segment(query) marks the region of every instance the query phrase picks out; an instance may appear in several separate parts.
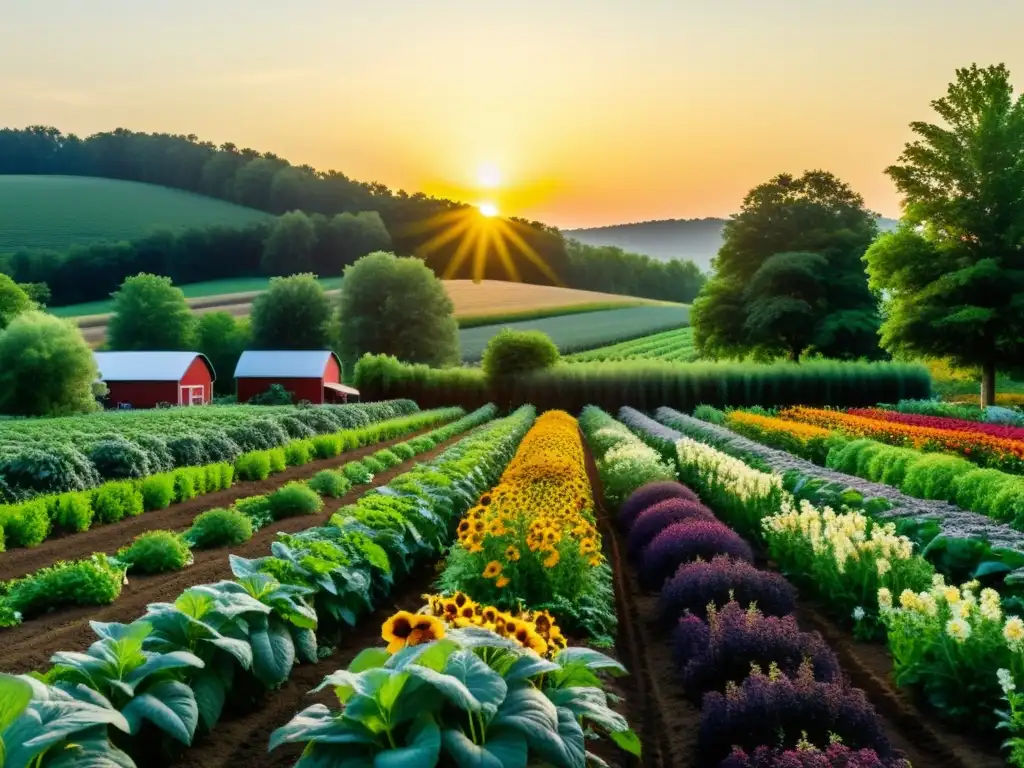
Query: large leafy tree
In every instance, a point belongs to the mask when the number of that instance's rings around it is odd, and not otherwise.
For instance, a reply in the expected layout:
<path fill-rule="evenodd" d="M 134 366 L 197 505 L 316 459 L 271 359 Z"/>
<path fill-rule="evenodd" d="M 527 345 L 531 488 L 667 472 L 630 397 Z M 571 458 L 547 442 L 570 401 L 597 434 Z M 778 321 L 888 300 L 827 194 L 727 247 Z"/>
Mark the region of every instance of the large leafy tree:
<path fill-rule="evenodd" d="M 21 286 L 17 284 L 8 276 L 0 273 L 0 330 L 5 329 L 15 317 L 29 311 L 35 307 L 34 302 Z"/>
<path fill-rule="evenodd" d="M 391 253 L 377 252 L 363 257 L 345 270 L 340 299 L 340 345 L 347 364 L 353 363 L 364 353 L 393 355 L 403 361 L 438 366 L 458 364 L 460 358 L 458 328 L 453 312 L 454 306 L 442 283 L 422 260 L 414 257 L 398 258 Z"/>
<path fill-rule="evenodd" d="M 882 344 L 895 353 L 951 358 L 956 365 L 981 369 L 983 405 L 994 403 L 996 372 L 1024 362 L 1024 100 L 1015 96 L 1005 65 L 980 68 L 959 69 L 945 96 L 931 103 L 943 125 L 915 121 L 910 127 L 918 138 L 906 145 L 898 163 L 886 170 L 904 197 L 901 230 L 880 238 L 865 255 L 872 286 L 885 296 Z"/>
<path fill-rule="evenodd" d="M 299 274 L 294 276 L 272 278 L 268 290 L 258 296 L 253 303 L 251 314 L 252 348 L 266 350 L 297 350 L 328 349 L 330 336 L 331 303 L 314 274 Z"/>
<path fill-rule="evenodd" d="M 201 314 L 196 325 L 195 338 L 196 349 L 208 357 L 217 373 L 217 379 L 214 384 L 215 391 L 219 394 L 229 394 L 234 391 L 234 370 L 242 353 L 248 346 L 250 339 L 250 331 L 248 319 L 237 319 L 225 310 Z"/>
<path fill-rule="evenodd" d="M 312 260 L 313 252 L 317 242 L 317 237 L 313 223 L 307 215 L 299 210 L 281 215 L 265 244 L 261 264 L 263 271 L 269 275 L 284 275 L 308 272 L 313 265 Z"/>
<path fill-rule="evenodd" d="M 181 289 L 174 286 L 170 278 L 146 273 L 127 278 L 118 291 L 113 294 L 114 307 L 107 331 L 107 338 L 110 349 L 131 351 L 160 350 L 188 350 L 193 342 L 194 320 Z"/>
<path fill-rule="evenodd" d="M 714 273 L 694 303 L 692 318 L 696 341 L 702 353 L 712 357 L 798 358 L 805 351 L 816 351 L 831 357 L 852 358 L 877 355 L 878 301 L 868 287 L 861 257 L 877 234 L 876 217 L 850 187 L 826 171 L 808 171 L 798 178 L 783 173 L 747 193 L 741 211 L 725 224 L 723 244 L 713 263 Z"/>

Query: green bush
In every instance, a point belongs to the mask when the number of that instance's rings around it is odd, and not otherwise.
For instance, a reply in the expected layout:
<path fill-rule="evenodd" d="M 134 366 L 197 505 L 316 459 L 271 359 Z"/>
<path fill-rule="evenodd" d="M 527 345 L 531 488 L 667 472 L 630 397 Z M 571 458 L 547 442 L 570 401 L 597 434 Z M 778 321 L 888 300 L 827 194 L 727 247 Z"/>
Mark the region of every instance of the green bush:
<path fill-rule="evenodd" d="M 45 501 L 40 498 L 12 505 L 7 513 L 4 525 L 7 541 L 21 547 L 35 547 L 44 541 L 50 533 L 51 524 L 50 515 Z"/>
<path fill-rule="evenodd" d="M 273 448 L 268 451 L 268 453 L 270 464 L 270 473 L 274 474 L 282 472 L 287 468 L 287 462 L 284 449 L 280 448 Z"/>
<path fill-rule="evenodd" d="M 359 435 L 354 431 L 345 431 L 340 437 L 342 438 L 344 451 L 349 451 L 357 449 L 360 445 Z"/>
<path fill-rule="evenodd" d="M 693 416 L 698 419 L 714 424 L 721 425 L 725 423 L 726 416 L 725 412 L 712 406 L 701 404 L 694 409 Z"/>
<path fill-rule="evenodd" d="M 12 610 L 20 612 L 26 618 L 68 605 L 88 606 L 109 604 L 115 600 L 120 593 L 124 579 L 124 568 L 101 554 L 96 554 L 89 559 L 70 562 L 60 562 L 10 583 L 6 600 Z"/>
<path fill-rule="evenodd" d="M 175 477 L 174 473 L 163 473 L 149 476 L 139 482 L 139 488 L 143 498 L 143 503 L 145 511 L 152 511 L 166 509 L 176 498 Z"/>
<path fill-rule="evenodd" d="M 181 469 L 182 472 L 188 473 L 191 479 L 194 490 L 196 496 L 202 496 L 210 490 L 207 485 L 208 477 L 204 467 L 198 466 L 196 467 L 186 467 Z"/>
<path fill-rule="evenodd" d="M 366 484 L 372 481 L 373 474 L 368 467 L 359 461 L 353 461 L 345 464 L 341 467 L 341 471 L 349 481 L 356 485 Z"/>
<path fill-rule="evenodd" d="M 408 441 L 408 444 L 413 448 L 416 453 L 423 453 L 431 450 L 437 446 L 437 442 L 433 438 L 428 435 L 421 435 Z"/>
<path fill-rule="evenodd" d="M 408 443 L 402 442 L 404 443 L 398 443 L 392 446 L 390 450 L 404 461 L 412 458 L 416 455 L 416 451 Z"/>
<path fill-rule="evenodd" d="M 975 468 L 957 478 L 955 503 L 962 508 L 967 509 L 989 516 L 993 516 L 995 499 L 1007 485 L 1021 482 L 1021 480 L 999 470 Z"/>
<path fill-rule="evenodd" d="M 387 468 L 385 464 L 373 455 L 362 458 L 361 463 L 371 472 L 376 475 L 382 472 Z"/>
<path fill-rule="evenodd" d="M 1024 483 L 1018 482 L 1013 482 L 1004 485 L 992 501 L 990 514 L 993 518 L 1002 521 L 1012 521 L 1019 530 L 1024 522 Z"/>
<path fill-rule="evenodd" d="M 916 498 L 954 501 L 956 497 L 956 482 L 957 478 L 975 469 L 976 465 L 965 459 L 943 454 L 926 454 L 909 465 L 901 487 L 902 491 Z"/>
<path fill-rule="evenodd" d="M 155 530 L 144 533 L 136 537 L 130 545 L 118 551 L 117 559 L 126 565 L 130 572 L 146 574 L 154 574 L 182 569 L 193 562 L 191 551 L 180 535 L 170 531 Z"/>
<path fill-rule="evenodd" d="M 919 459 L 921 455 L 918 451 L 887 445 L 884 449 L 875 451 L 867 463 L 865 477 L 870 480 L 899 488 L 903 483 L 908 467 Z"/>
<path fill-rule="evenodd" d="M 254 530 L 258 530 L 273 520 L 270 508 L 268 497 L 264 495 L 256 495 L 241 499 L 235 502 L 234 508 L 245 516 L 250 520 Z"/>
<path fill-rule="evenodd" d="M 101 523 L 115 523 L 126 517 L 132 517 L 142 514 L 144 510 L 142 494 L 136 487 L 134 483 L 127 481 L 105 483 L 93 492 L 92 504 L 95 516 Z"/>
<path fill-rule="evenodd" d="M 312 448 L 311 443 L 306 440 L 295 440 L 283 447 L 287 466 L 301 466 L 307 463 L 311 460 Z"/>
<path fill-rule="evenodd" d="M 383 449 L 373 454 L 373 458 L 382 463 L 387 468 L 393 467 L 401 464 L 403 460 L 391 450 L 387 449 Z"/>
<path fill-rule="evenodd" d="M 195 485 L 195 478 L 189 467 L 176 470 L 173 474 L 175 487 L 175 500 L 180 503 L 191 500 L 198 495 L 198 491 Z"/>
<path fill-rule="evenodd" d="M 343 439 L 338 435 L 319 435 L 311 439 L 313 453 L 317 459 L 323 459 L 332 458 L 340 454 L 343 449 Z"/>
<path fill-rule="evenodd" d="M 268 451 L 255 451 L 243 454 L 236 459 L 235 470 L 240 477 L 245 480 L 256 481 L 266 480 L 271 472 L 271 459 Z"/>
<path fill-rule="evenodd" d="M 351 489 L 352 484 L 343 473 L 335 470 L 323 470 L 308 481 L 308 486 L 321 496 L 334 498 L 338 498 L 345 495 Z"/>
<path fill-rule="evenodd" d="M 318 513 L 323 507 L 323 501 L 319 495 L 306 484 L 291 481 L 267 497 L 270 513 L 274 520 L 278 520 L 295 516 Z"/>
<path fill-rule="evenodd" d="M 239 544 L 252 538 L 254 532 L 251 519 L 239 509 L 230 509 L 216 508 L 202 513 L 195 518 L 192 526 L 182 537 L 193 548 L 202 549 Z"/>
<path fill-rule="evenodd" d="M 547 334 L 540 331 L 519 331 L 508 328 L 503 328 L 489 340 L 482 356 L 482 368 L 488 379 L 497 379 L 550 368 L 559 362 L 560 356 L 558 348 Z"/>
<path fill-rule="evenodd" d="M 51 514 L 54 523 L 66 532 L 73 533 L 88 531 L 92 523 L 94 513 L 89 492 L 72 492 L 70 493 L 62 494 L 54 498 Z"/>

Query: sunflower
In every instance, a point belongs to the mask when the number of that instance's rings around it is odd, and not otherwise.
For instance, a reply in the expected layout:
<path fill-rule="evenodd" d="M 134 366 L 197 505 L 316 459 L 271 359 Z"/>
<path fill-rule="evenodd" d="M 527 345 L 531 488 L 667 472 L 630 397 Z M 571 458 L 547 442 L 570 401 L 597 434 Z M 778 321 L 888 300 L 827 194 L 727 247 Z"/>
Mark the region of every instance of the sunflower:
<path fill-rule="evenodd" d="M 595 539 L 589 537 L 581 540 L 579 550 L 582 555 L 590 554 L 597 551 L 597 543 Z"/>
<path fill-rule="evenodd" d="M 505 557 L 508 561 L 513 562 L 517 562 L 520 558 L 520 552 L 518 548 L 514 545 L 509 545 L 505 551 Z"/>
<path fill-rule="evenodd" d="M 468 596 L 464 593 L 460 591 L 456 591 L 451 598 L 455 603 L 458 608 L 461 608 L 468 603 L 472 602 Z"/>
<path fill-rule="evenodd" d="M 481 617 L 484 623 L 490 624 L 494 624 L 498 621 L 499 611 L 494 606 L 484 606 L 481 611 Z"/>
<path fill-rule="evenodd" d="M 602 559 L 600 555 L 595 555 L 588 559 L 588 564 L 593 567 L 598 567 L 602 563 Z"/>
<path fill-rule="evenodd" d="M 501 574 L 502 566 L 499 562 L 495 560 L 488 563 L 482 574 L 483 578 L 491 579 L 496 577 Z"/>
<path fill-rule="evenodd" d="M 553 618 L 547 610 L 539 612 L 532 617 L 538 634 L 546 637 L 550 632 L 555 623 Z"/>
<path fill-rule="evenodd" d="M 500 576 L 496 581 L 495 586 L 500 589 L 505 587 L 510 583 L 510 579 L 505 576 Z"/>
<path fill-rule="evenodd" d="M 469 519 L 464 519 L 460 521 L 457 530 L 457 532 L 460 538 L 464 536 L 469 534 L 471 527 L 471 523 Z"/>
<path fill-rule="evenodd" d="M 442 615 L 449 620 L 454 618 L 458 613 L 458 606 L 454 600 L 450 599 L 441 600 L 441 605 Z"/>
<path fill-rule="evenodd" d="M 492 495 L 489 493 L 485 493 L 480 497 L 479 502 L 479 507 L 486 507 L 490 505 L 492 501 Z"/>
<path fill-rule="evenodd" d="M 560 559 L 560 555 L 557 550 L 551 549 L 550 553 L 546 559 L 542 563 L 544 567 L 549 569 L 555 567 L 558 563 Z"/>
<path fill-rule="evenodd" d="M 475 607 L 472 603 L 467 603 L 460 608 L 457 617 L 472 621 L 476 618 Z"/>

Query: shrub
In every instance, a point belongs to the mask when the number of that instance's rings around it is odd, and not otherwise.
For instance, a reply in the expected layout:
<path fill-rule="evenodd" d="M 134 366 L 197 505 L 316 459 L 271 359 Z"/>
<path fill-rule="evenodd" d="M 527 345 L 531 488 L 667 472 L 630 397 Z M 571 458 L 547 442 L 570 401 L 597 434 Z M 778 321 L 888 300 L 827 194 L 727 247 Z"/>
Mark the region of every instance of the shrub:
<path fill-rule="evenodd" d="M 316 432 L 313 428 L 305 423 L 301 420 L 292 415 L 286 415 L 276 419 L 291 439 L 295 440 L 300 440 L 314 436 Z"/>
<path fill-rule="evenodd" d="M 133 517 L 139 515 L 144 511 L 142 494 L 133 483 L 126 481 L 105 483 L 94 491 L 92 503 L 96 519 L 103 523 L 115 523 L 126 517 Z"/>
<path fill-rule="evenodd" d="M 492 380 L 544 369 L 555 365 L 561 357 L 557 347 L 548 335 L 540 331 L 519 331 L 508 328 L 503 328 L 489 340 L 484 351 L 481 364 L 485 375 Z"/>
<path fill-rule="evenodd" d="M 832 743 L 827 748 L 821 749 L 808 745 L 802 745 L 794 749 L 782 749 L 765 746 L 759 747 L 749 754 L 738 746 L 718 768 L 911 768 L 910 762 L 902 758 L 882 759 L 872 750 L 853 750 L 840 743 Z"/>
<path fill-rule="evenodd" d="M 89 459 L 103 478 L 108 479 L 121 479 L 140 478 L 149 475 L 152 471 L 147 453 L 137 445 L 123 438 L 102 439 L 94 444 L 89 453 Z"/>
<path fill-rule="evenodd" d="M 94 514 L 91 501 L 90 494 L 86 492 L 73 492 L 59 495 L 53 500 L 52 519 L 62 530 L 73 533 L 88 531 L 92 523 Z"/>
<path fill-rule="evenodd" d="M 195 476 L 190 468 L 182 468 L 177 470 L 173 473 L 175 493 L 175 498 L 179 503 L 187 501 L 196 497 L 201 491 L 196 487 Z"/>
<path fill-rule="evenodd" d="M 598 463 L 598 470 L 601 477 L 606 501 L 612 509 L 618 508 L 632 492 L 639 487 L 652 482 L 669 481 L 675 478 L 675 470 L 662 460 L 658 452 L 636 439 L 608 449 Z"/>
<path fill-rule="evenodd" d="M 191 551 L 180 535 L 170 531 L 155 530 L 136 536 L 131 545 L 118 551 L 117 559 L 126 565 L 129 571 L 146 574 L 154 574 L 181 569 L 193 562 Z"/>
<path fill-rule="evenodd" d="M 925 454 L 909 465 L 904 480 L 900 487 L 903 492 L 918 498 L 952 501 L 956 496 L 955 484 L 958 477 L 975 469 L 976 465 L 966 459 L 942 454 Z"/>
<path fill-rule="evenodd" d="M 208 463 L 233 462 L 235 458 L 242 453 L 242 449 L 237 443 L 218 431 L 208 430 L 202 437 Z"/>
<path fill-rule="evenodd" d="M 287 466 L 301 466 L 307 463 L 311 460 L 312 449 L 311 442 L 304 440 L 295 440 L 283 447 L 283 449 Z"/>
<path fill-rule="evenodd" d="M 908 467 L 919 458 L 921 454 L 915 450 L 897 447 L 887 446 L 880 450 L 874 451 L 866 466 L 864 478 L 896 487 L 902 486 Z"/>
<path fill-rule="evenodd" d="M 78 490 L 86 490 L 100 483 L 101 479 L 95 469 L 83 453 L 68 445 L 56 444 L 47 446 L 46 451 L 35 448 L 26 448 L 14 453 L 0 456 L 0 482 L 14 492 L 16 498 L 23 498 L 23 494 L 52 494 Z"/>
<path fill-rule="evenodd" d="M 270 474 L 276 474 L 284 471 L 287 466 L 287 461 L 284 450 L 285 449 L 279 448 L 273 448 L 268 451 L 268 455 L 270 466 Z"/>
<path fill-rule="evenodd" d="M 248 404 L 254 405 L 275 406 L 284 406 L 291 405 L 295 402 L 294 397 L 294 393 L 289 391 L 282 384 L 274 383 L 269 386 L 268 389 L 249 398 Z"/>
<path fill-rule="evenodd" d="M 853 749 L 869 748 L 885 759 L 895 756 L 881 724 L 861 690 L 851 688 L 842 682 L 817 682 L 806 664 L 796 679 L 781 675 L 771 679 L 765 674 L 750 674 L 735 691 L 726 693 L 710 692 L 703 698 L 699 736 L 699 749 L 705 765 L 716 765 L 728 756 L 734 746 L 750 751 L 766 744 L 793 747 L 802 737 L 814 744 L 829 744 L 833 734 Z"/>
<path fill-rule="evenodd" d="M 675 498 L 693 501 L 698 501 L 697 495 L 687 487 L 675 481 L 663 481 L 647 484 L 637 489 L 623 504 L 619 510 L 617 520 L 626 531 L 632 526 L 636 518 L 647 508 L 666 499 Z"/>
<path fill-rule="evenodd" d="M 323 508 L 323 501 L 319 495 L 306 484 L 295 482 L 290 482 L 267 497 L 270 513 L 275 521 L 289 517 L 308 514 L 315 514 Z"/>
<path fill-rule="evenodd" d="M 49 534 L 51 526 L 50 516 L 46 503 L 43 499 L 36 499 L 11 506 L 7 514 L 4 525 L 7 541 L 21 547 L 36 547 L 45 540 Z"/>
<path fill-rule="evenodd" d="M 674 523 L 664 529 L 649 543 L 640 556 L 640 584 L 642 588 L 652 591 L 660 590 L 666 579 L 672 576 L 682 564 L 699 559 L 710 560 L 717 555 L 726 554 L 752 563 L 753 555 L 749 545 L 732 530 L 721 523 L 696 520 L 690 521 Z"/>
<path fill-rule="evenodd" d="M 390 468 L 402 463 L 402 459 L 389 449 L 383 449 L 373 454 L 373 458 L 384 465 L 385 468 Z"/>
<path fill-rule="evenodd" d="M 985 515 L 992 516 L 995 499 L 1003 489 L 1009 485 L 1021 483 L 1021 479 L 995 469 L 986 469 L 974 468 L 969 472 L 962 475 L 956 480 L 956 494 L 955 503 L 962 508 L 974 511 Z"/>
<path fill-rule="evenodd" d="M 726 413 L 712 406 L 700 404 L 696 407 L 693 412 L 694 417 L 703 421 L 719 425 L 724 425 L 726 418 Z"/>
<path fill-rule="evenodd" d="M 267 496 L 263 495 L 257 495 L 240 499 L 235 502 L 234 508 L 248 518 L 251 522 L 254 530 L 261 528 L 274 519 L 270 511 L 270 505 Z"/>
<path fill-rule="evenodd" d="M 362 458 L 361 463 L 371 472 L 375 475 L 381 473 L 387 468 L 386 465 L 373 455 Z"/>
<path fill-rule="evenodd" d="M 171 472 L 162 474 L 152 475 L 140 481 L 139 489 L 143 499 L 143 506 L 146 511 L 162 510 L 168 507 L 176 498 L 175 477 Z"/>
<path fill-rule="evenodd" d="M 649 507 L 638 516 L 629 531 L 627 539 L 627 552 L 629 557 L 634 559 L 638 557 L 652 540 L 663 530 L 673 523 L 696 519 L 717 522 L 712 513 L 701 503 L 678 498 L 670 498 Z"/>
<path fill-rule="evenodd" d="M 407 443 L 402 442 L 391 446 L 390 450 L 402 460 L 404 461 L 412 458 L 416 455 L 416 451 Z"/>
<path fill-rule="evenodd" d="M 235 460 L 235 470 L 243 480 L 260 481 L 267 479 L 271 472 L 271 464 L 269 451 L 256 451 L 243 454 Z"/>
<path fill-rule="evenodd" d="M 728 603 L 721 609 L 711 608 L 706 621 L 693 615 L 680 618 L 673 633 L 674 656 L 681 672 L 681 682 L 688 695 L 698 704 L 707 691 L 724 691 L 728 683 L 740 684 L 750 673 L 752 664 L 765 671 L 773 667 L 783 674 L 796 676 L 806 659 L 815 680 L 829 682 L 841 679 L 839 662 L 818 633 L 801 633 L 793 616 L 765 617 L 755 608 L 744 608 L 734 601 Z"/>
<path fill-rule="evenodd" d="M 323 470 L 308 481 L 308 486 L 321 496 L 335 498 L 339 498 L 343 496 L 351 489 L 352 485 L 343 473 L 333 470 Z"/>
<path fill-rule="evenodd" d="M 428 435 L 421 435 L 408 441 L 408 443 L 416 453 L 423 453 L 431 450 L 437 446 L 437 442 L 433 438 Z"/>
<path fill-rule="evenodd" d="M 343 439 L 337 435 L 319 435 L 311 439 L 312 449 L 314 456 L 318 459 L 323 459 L 332 458 L 340 454 L 343 449 Z"/>
<path fill-rule="evenodd" d="M 168 447 L 174 458 L 175 466 L 179 467 L 203 465 L 209 461 L 203 440 L 199 435 L 191 433 L 176 436 L 168 441 Z"/>
<path fill-rule="evenodd" d="M 766 616 L 786 616 L 795 609 L 796 590 L 781 574 L 760 570 L 744 560 L 737 560 L 727 556 L 718 556 L 709 561 L 701 561 L 683 564 L 663 587 L 660 596 L 660 613 L 665 621 L 674 623 L 680 616 L 689 613 L 700 618 L 706 618 L 708 605 L 722 607 L 734 599 L 743 609 L 755 605 Z"/>
<path fill-rule="evenodd" d="M 183 536 L 184 540 L 194 548 L 202 549 L 239 544 L 253 538 L 253 525 L 250 517 L 238 509 L 215 508 L 202 513 L 195 518 L 192 526 Z"/>
<path fill-rule="evenodd" d="M 341 468 L 341 470 L 347 479 L 355 485 L 360 485 L 372 482 L 373 474 L 370 470 L 364 463 L 357 461 L 345 463 Z"/>
<path fill-rule="evenodd" d="M 124 569 L 102 554 L 98 554 L 89 559 L 70 562 L 59 562 L 22 579 L 18 579 L 11 583 L 6 599 L 10 608 L 28 618 L 41 613 L 68 605 L 90 606 L 108 604 L 114 601 L 120 593 L 124 579 Z"/>

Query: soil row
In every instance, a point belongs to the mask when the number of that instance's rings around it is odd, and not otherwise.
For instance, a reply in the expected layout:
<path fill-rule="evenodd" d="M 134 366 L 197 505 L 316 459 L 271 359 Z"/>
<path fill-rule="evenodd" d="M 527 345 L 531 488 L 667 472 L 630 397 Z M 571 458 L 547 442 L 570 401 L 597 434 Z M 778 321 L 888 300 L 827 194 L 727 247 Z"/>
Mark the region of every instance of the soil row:
<path fill-rule="evenodd" d="M 151 576 L 131 576 L 120 597 L 112 605 L 80 607 L 58 611 L 27 621 L 20 626 L 0 631 L 0 670 L 14 675 L 48 668 L 50 658 L 55 651 L 86 649 L 95 639 L 89 621 L 112 622 L 130 622 L 143 615 L 148 604 L 154 602 L 173 602 L 187 587 L 232 578 L 228 555 L 235 554 L 249 559 L 269 555 L 271 544 L 281 532 L 293 533 L 324 523 L 341 507 L 354 502 L 370 488 L 362 485 L 339 499 L 326 499 L 322 513 L 291 518 L 275 522 L 259 530 L 251 540 L 239 545 L 195 552 L 195 564 L 182 570 Z M 417 463 L 430 460 L 464 435 L 454 437 L 430 451 L 408 460 L 375 476 L 372 487 L 385 484 Z M 274 477 L 279 484 L 283 473 Z"/>
<path fill-rule="evenodd" d="M 188 501 L 174 504 L 163 510 L 152 511 L 108 525 L 98 525 L 85 532 L 60 535 L 49 538 L 36 547 L 13 549 L 0 554 L 0 581 L 18 578 L 59 561 L 85 558 L 96 552 L 112 554 L 118 549 L 129 544 L 136 536 L 151 530 L 183 531 L 190 527 L 196 515 L 209 509 L 230 506 L 239 499 L 271 492 L 288 482 L 310 478 L 322 470 L 335 468 L 345 463 L 357 460 L 383 449 L 437 428 L 431 427 L 401 437 L 348 451 L 331 458 L 314 461 L 300 466 L 290 467 L 261 481 L 238 481 L 230 488 L 199 496 Z"/>

